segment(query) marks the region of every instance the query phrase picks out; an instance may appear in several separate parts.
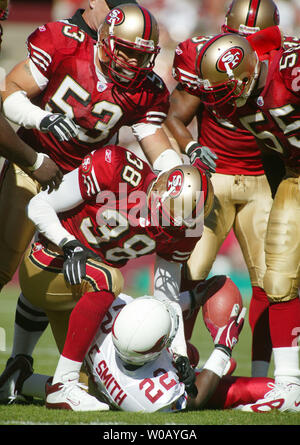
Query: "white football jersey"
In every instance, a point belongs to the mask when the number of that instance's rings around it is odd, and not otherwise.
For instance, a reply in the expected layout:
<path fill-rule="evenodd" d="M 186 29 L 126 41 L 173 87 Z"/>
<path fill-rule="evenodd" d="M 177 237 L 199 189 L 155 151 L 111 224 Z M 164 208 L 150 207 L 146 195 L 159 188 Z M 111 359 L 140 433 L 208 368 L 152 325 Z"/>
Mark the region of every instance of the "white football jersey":
<path fill-rule="evenodd" d="M 159 357 L 154 361 L 148 363 L 133 371 L 129 371 L 125 369 L 122 362 L 116 353 L 112 339 L 111 330 L 113 322 L 115 318 L 124 305 L 132 301 L 132 298 L 121 293 L 111 306 L 104 319 L 90 347 L 85 359 L 85 363 L 91 377 L 92 377 L 96 391 L 102 394 L 111 408 L 125 411 L 138 412 L 149 412 L 162 411 L 166 412 L 183 410 L 186 406 L 187 397 L 184 384 L 179 382 L 177 374 L 172 362 L 171 354 L 165 349 Z"/>

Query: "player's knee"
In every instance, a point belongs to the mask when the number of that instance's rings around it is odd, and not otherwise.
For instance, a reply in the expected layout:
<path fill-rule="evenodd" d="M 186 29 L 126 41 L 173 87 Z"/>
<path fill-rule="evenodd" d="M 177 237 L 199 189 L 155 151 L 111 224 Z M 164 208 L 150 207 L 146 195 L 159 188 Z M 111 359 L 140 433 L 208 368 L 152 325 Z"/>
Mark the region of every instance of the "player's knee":
<path fill-rule="evenodd" d="M 298 297 L 298 281 L 294 278 L 284 275 L 279 274 L 278 272 L 272 271 L 267 271 L 265 275 L 263 283 L 264 285 L 264 289 L 267 294 L 268 298 L 271 303 L 276 303 L 288 301 Z"/>
<path fill-rule="evenodd" d="M 87 267 L 87 275 L 85 280 L 89 287 L 89 291 L 107 290 L 117 296 L 122 292 L 124 285 L 124 279 L 122 274 L 120 270 L 116 268 L 108 266 L 102 263 L 95 260 L 89 260 Z"/>

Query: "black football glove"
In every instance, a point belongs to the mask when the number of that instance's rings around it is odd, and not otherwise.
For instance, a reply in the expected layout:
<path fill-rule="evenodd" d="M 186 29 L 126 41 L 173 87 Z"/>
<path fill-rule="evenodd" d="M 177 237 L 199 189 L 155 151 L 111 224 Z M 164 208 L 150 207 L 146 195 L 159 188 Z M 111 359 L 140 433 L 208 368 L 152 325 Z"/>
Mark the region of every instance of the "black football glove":
<path fill-rule="evenodd" d="M 40 123 L 40 130 L 43 132 L 49 132 L 53 134 L 58 141 L 67 141 L 71 139 L 77 135 L 79 130 L 73 120 L 64 115 L 56 113 L 57 114 L 50 114 L 43 118 Z"/>
<path fill-rule="evenodd" d="M 185 384 L 185 388 L 187 393 L 190 397 L 194 398 L 197 396 L 198 392 L 197 388 L 195 384 L 195 380 L 196 378 L 194 369 L 191 366 L 188 357 L 184 356 L 178 356 L 175 360 L 174 365 L 178 373 L 179 380 L 183 383 Z"/>
<path fill-rule="evenodd" d="M 96 253 L 91 250 L 83 245 L 79 241 L 75 240 L 66 243 L 63 247 L 64 259 L 63 270 L 64 276 L 66 281 L 72 285 L 76 285 L 81 283 L 82 279 L 86 276 L 86 263 L 89 258 L 99 259 Z"/>
<path fill-rule="evenodd" d="M 199 167 L 209 173 L 215 172 L 216 168 L 216 164 L 215 160 L 217 160 L 217 156 L 212 150 L 205 146 L 201 146 L 199 143 L 195 142 L 190 144 L 186 152 L 190 159 L 191 165 Z"/>

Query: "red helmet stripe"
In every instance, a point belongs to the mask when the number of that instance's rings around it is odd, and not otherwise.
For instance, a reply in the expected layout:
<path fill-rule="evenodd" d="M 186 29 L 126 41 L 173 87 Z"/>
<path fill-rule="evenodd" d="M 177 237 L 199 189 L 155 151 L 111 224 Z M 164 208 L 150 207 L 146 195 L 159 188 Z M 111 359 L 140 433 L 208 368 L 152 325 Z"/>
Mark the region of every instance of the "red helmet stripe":
<path fill-rule="evenodd" d="M 260 3 L 261 0 L 251 0 L 250 3 L 246 20 L 246 26 L 253 27 L 255 27 Z"/>
<path fill-rule="evenodd" d="M 152 21 L 151 16 L 148 10 L 140 6 L 140 8 L 143 14 L 144 18 L 144 27 L 143 38 L 146 40 L 150 40 L 152 32 Z"/>

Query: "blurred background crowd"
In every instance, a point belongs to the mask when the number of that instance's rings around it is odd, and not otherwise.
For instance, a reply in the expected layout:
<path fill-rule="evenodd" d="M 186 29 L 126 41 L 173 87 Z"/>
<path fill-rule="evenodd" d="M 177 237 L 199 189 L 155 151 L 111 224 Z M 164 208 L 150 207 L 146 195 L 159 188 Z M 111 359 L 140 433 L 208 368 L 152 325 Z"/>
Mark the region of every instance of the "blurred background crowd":
<path fill-rule="evenodd" d="M 139 3 L 147 8 L 154 14 L 160 25 L 160 40 L 161 52 L 157 60 L 155 71 L 162 77 L 171 91 L 175 85 L 171 71 L 174 51 L 178 43 L 194 35 L 206 35 L 218 33 L 223 22 L 225 13 L 232 0 L 140 0 Z M 9 19 L 3 23 L 4 33 L 0 63 L 0 73 L 2 77 L 19 61 L 26 57 L 26 38 L 36 27 L 44 23 L 70 17 L 79 8 L 85 8 L 88 1 L 82 0 L 10 0 L 10 12 Z M 219 252 L 211 274 L 228 274 L 240 288 L 244 297 L 251 293 L 251 289 L 247 271 L 240 250 L 233 233 L 231 233 Z M 280 27 L 286 35 L 300 36 L 300 0 L 276 0 L 280 15 Z M 135 264 L 126 269 L 128 291 L 138 286 L 141 292 L 147 293 L 150 281 L 149 268 L 151 269 L 151 258 L 146 263 L 143 257 Z M 120 143 L 138 152 L 141 157 L 143 156 L 132 137 L 131 132 L 124 129 L 120 135 Z M 193 123 L 190 128 L 193 130 Z"/>

